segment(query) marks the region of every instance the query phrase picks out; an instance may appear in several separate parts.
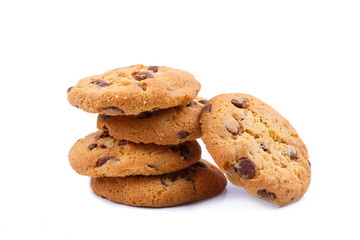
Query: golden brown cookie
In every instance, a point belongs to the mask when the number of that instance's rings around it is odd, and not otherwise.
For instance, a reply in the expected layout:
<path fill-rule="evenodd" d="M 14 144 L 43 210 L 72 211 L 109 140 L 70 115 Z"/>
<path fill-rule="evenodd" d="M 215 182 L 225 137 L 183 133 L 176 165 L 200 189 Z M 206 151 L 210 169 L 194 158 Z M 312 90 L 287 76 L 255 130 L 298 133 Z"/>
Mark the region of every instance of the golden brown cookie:
<path fill-rule="evenodd" d="M 200 89 L 200 85 L 191 73 L 167 67 L 136 65 L 132 66 L 114 69 L 102 74 L 84 78 L 79 81 L 77 85 L 68 89 L 67 93 L 69 103 L 87 112 L 94 113 L 101 113 L 107 115 L 136 115 L 148 111 L 153 111 L 156 109 L 164 109 L 181 105 L 185 105 L 195 98 Z"/>
<path fill-rule="evenodd" d="M 306 147 L 291 124 L 276 111 L 268 105 L 252 96 L 245 94 L 235 93 L 219 95 L 213 98 L 204 106 L 201 118 L 203 136 L 202 138 L 209 152 L 219 167 L 233 184 L 243 187 L 251 194 L 261 199 L 283 206 L 300 199 L 308 188 L 311 178 L 311 170 Z"/>
<path fill-rule="evenodd" d="M 99 196 L 104 197 L 114 202 L 133 206 L 150 207 L 166 207 L 179 205 L 195 201 L 214 196 L 222 192 L 225 188 L 227 184 L 227 180 L 220 170 L 213 165 L 204 160 L 202 160 L 183 170 L 158 176 L 136 176 L 112 178 L 107 177 L 99 178 L 91 178 L 91 187 L 94 193 Z"/>
<path fill-rule="evenodd" d="M 69 162 L 73 169 L 79 174 L 94 177 L 102 177 L 104 176 L 111 177 L 137 175 L 158 175 L 183 169 L 198 161 L 201 155 L 201 149 L 199 145 L 196 141 L 191 141 L 183 143 L 179 145 L 168 145 L 142 144 L 134 143 L 123 140 L 118 140 L 109 135 L 107 131 L 97 131 L 76 142 L 69 152 Z"/>
<path fill-rule="evenodd" d="M 124 139 L 138 143 L 153 143 L 161 145 L 175 145 L 187 141 L 192 141 L 201 137 L 201 129 L 199 120 L 202 108 L 207 101 L 202 98 L 196 98 L 189 103 L 188 105 L 151 112 L 145 112 L 139 115 L 133 116 L 118 116 L 98 115 L 97 126 L 100 129 L 109 131 L 110 135 L 118 139 Z"/>

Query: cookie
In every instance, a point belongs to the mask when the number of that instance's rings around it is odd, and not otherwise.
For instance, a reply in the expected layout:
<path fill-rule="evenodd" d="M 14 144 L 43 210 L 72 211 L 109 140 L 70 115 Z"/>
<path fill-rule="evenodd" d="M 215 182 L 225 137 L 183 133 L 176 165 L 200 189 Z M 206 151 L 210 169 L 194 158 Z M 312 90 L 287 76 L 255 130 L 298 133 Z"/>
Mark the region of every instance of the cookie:
<path fill-rule="evenodd" d="M 97 126 L 100 129 L 109 131 L 110 135 L 118 139 L 125 139 L 133 142 L 152 143 L 163 145 L 176 145 L 188 141 L 192 141 L 201 137 L 200 114 L 206 100 L 202 98 L 196 98 L 186 105 L 152 112 L 145 112 L 135 116 L 118 116 L 98 115 Z"/>
<path fill-rule="evenodd" d="M 69 162 L 73 169 L 79 174 L 94 177 L 103 177 L 101 176 L 113 177 L 135 175 L 158 175 L 183 169 L 198 161 L 201 155 L 201 149 L 199 144 L 195 141 L 186 142 L 179 145 L 168 145 L 142 144 L 134 143 L 123 140 L 118 140 L 109 135 L 107 131 L 97 131 L 76 142 L 69 152 Z"/>
<path fill-rule="evenodd" d="M 132 66 L 114 69 L 99 75 L 84 78 L 79 81 L 77 85 L 68 89 L 67 94 L 69 103 L 74 106 L 91 113 L 101 113 L 107 115 L 136 115 L 148 111 L 153 111 L 156 109 L 164 109 L 180 105 L 185 105 L 195 98 L 200 89 L 200 85 L 191 73 L 167 67 L 136 65 Z"/>
<path fill-rule="evenodd" d="M 219 95 L 213 98 L 204 106 L 200 121 L 202 125 L 203 136 L 202 137 L 207 149 L 219 167 L 233 184 L 243 187 L 251 194 L 258 198 L 283 206 L 300 199 L 307 190 L 311 179 L 311 169 L 307 149 L 296 131 L 284 117 L 268 105 L 252 96 L 245 94 L 236 93 Z"/>
<path fill-rule="evenodd" d="M 196 201 L 216 195 L 222 192 L 225 188 L 227 184 L 227 180 L 220 170 L 213 165 L 204 160 L 198 162 L 183 170 L 158 176 L 136 176 L 112 178 L 105 177 L 101 178 L 91 178 L 91 187 L 94 193 L 99 196 L 104 197 L 114 202 L 133 206 L 150 207 L 165 207 L 174 206 Z"/>

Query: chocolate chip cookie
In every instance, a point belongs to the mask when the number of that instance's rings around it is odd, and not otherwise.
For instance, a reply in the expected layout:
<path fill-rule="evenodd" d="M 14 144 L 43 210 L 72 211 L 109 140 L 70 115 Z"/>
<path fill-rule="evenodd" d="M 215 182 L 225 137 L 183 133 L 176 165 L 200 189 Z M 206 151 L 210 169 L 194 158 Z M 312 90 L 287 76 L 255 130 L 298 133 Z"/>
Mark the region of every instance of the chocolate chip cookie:
<path fill-rule="evenodd" d="M 213 165 L 204 160 L 200 161 L 185 169 L 175 172 L 157 176 L 136 176 L 112 178 L 107 177 L 99 178 L 91 178 L 91 187 L 94 193 L 99 196 L 104 197 L 114 202 L 133 206 L 150 207 L 165 207 L 174 206 L 196 201 L 216 195 L 222 192 L 225 188 L 227 184 L 227 180 L 220 170 Z"/>
<path fill-rule="evenodd" d="M 301 198 L 307 190 L 311 179 L 311 170 L 306 147 L 296 131 L 284 117 L 268 105 L 252 96 L 245 94 L 235 93 L 219 95 L 213 98 L 204 106 L 200 121 L 201 121 L 203 134 L 202 138 L 209 152 L 219 167 L 233 184 L 243 187 L 251 194 L 258 198 L 283 206 L 293 202 Z"/>
<path fill-rule="evenodd" d="M 191 73 L 167 67 L 136 65 L 132 66 L 114 69 L 99 75 L 84 78 L 79 81 L 77 85 L 68 89 L 67 94 L 69 103 L 74 106 L 91 113 L 101 113 L 107 115 L 136 115 L 141 113 L 158 109 L 164 109 L 176 106 L 188 104 L 191 100 L 195 98 L 200 89 L 200 85 Z"/>
<path fill-rule="evenodd" d="M 191 141 L 201 137 L 200 116 L 202 108 L 207 101 L 207 100 L 198 97 L 186 105 L 152 112 L 145 112 L 135 116 L 116 116 L 98 115 L 97 128 L 108 131 L 113 136 L 118 139 L 124 139 L 138 143 L 153 143 L 161 145 L 175 145 L 187 141 Z"/>
<path fill-rule="evenodd" d="M 134 175 L 158 175 L 183 169 L 198 161 L 201 155 L 201 149 L 199 145 L 196 141 L 191 141 L 183 143 L 179 145 L 162 145 L 133 143 L 125 140 L 118 140 L 113 137 L 106 131 L 97 131 L 76 142 L 69 152 L 69 162 L 73 169 L 79 174 L 94 177 L 118 177 Z"/>

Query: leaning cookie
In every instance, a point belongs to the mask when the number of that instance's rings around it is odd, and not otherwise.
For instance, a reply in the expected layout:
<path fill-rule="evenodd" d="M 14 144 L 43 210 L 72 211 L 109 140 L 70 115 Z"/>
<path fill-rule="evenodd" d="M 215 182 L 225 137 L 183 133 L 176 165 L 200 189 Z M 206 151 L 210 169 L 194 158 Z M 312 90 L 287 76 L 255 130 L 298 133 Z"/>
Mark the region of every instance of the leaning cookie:
<path fill-rule="evenodd" d="M 90 113 L 100 113 L 108 115 L 136 115 L 148 111 L 152 111 L 155 109 L 164 109 L 180 105 L 185 105 L 195 98 L 200 89 L 200 85 L 191 73 L 167 67 L 136 65 L 132 66 L 114 69 L 102 74 L 81 79 L 77 85 L 68 89 L 68 100 L 70 104 Z"/>
<path fill-rule="evenodd" d="M 186 142 L 179 145 L 169 145 L 141 144 L 134 143 L 123 140 L 118 140 L 109 135 L 107 131 L 97 131 L 76 142 L 69 152 L 69 162 L 73 169 L 79 174 L 94 177 L 118 177 L 134 175 L 158 175 L 183 169 L 198 161 L 201 155 L 201 149 L 198 143 L 195 141 Z"/>
<path fill-rule="evenodd" d="M 138 143 L 153 143 L 161 145 L 178 144 L 187 141 L 192 141 L 201 137 L 200 116 L 202 108 L 207 101 L 207 100 L 198 97 L 190 102 L 188 105 L 151 112 L 146 112 L 136 116 L 118 116 L 98 115 L 97 126 L 100 129 L 109 131 L 110 135 L 118 139 L 124 139 Z"/>
<path fill-rule="evenodd" d="M 203 109 L 201 120 L 203 134 L 202 138 L 209 152 L 219 167 L 233 184 L 244 187 L 249 193 L 261 199 L 283 206 L 300 199 L 307 191 L 311 178 L 311 170 L 306 147 L 291 124 L 276 111 L 268 105 L 252 96 L 245 94 L 236 93 L 218 95 L 209 101 Z"/>
<path fill-rule="evenodd" d="M 213 165 L 204 160 L 198 162 L 183 170 L 158 176 L 134 176 L 118 178 L 91 178 L 91 187 L 94 193 L 99 196 L 104 197 L 114 202 L 133 206 L 150 207 L 166 207 L 179 205 L 200 200 L 206 198 L 214 196 L 222 192 L 225 188 L 227 184 L 227 180 L 220 170 Z"/>

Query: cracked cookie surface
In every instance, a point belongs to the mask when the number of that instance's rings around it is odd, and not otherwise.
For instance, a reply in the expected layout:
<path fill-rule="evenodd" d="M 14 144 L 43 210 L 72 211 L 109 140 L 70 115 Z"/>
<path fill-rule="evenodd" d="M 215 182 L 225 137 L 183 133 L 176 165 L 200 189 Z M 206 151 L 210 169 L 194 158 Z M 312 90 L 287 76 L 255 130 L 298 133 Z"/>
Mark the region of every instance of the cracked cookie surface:
<path fill-rule="evenodd" d="M 155 109 L 164 109 L 181 105 L 185 105 L 195 98 L 200 88 L 200 83 L 196 81 L 193 75 L 187 72 L 167 67 L 136 65 L 114 69 L 99 75 L 83 78 L 74 87 L 70 87 L 67 91 L 68 100 L 70 104 L 87 112 L 94 113 L 100 113 L 108 115 L 136 115 L 148 111 L 152 111 Z"/>
<path fill-rule="evenodd" d="M 179 171 L 157 176 L 135 176 L 112 178 L 105 177 L 101 178 L 91 178 L 91 187 L 94 193 L 99 196 L 104 197 L 114 202 L 133 206 L 148 207 L 166 207 L 179 205 L 200 200 L 206 198 L 214 196 L 222 192 L 225 188 L 227 184 L 227 180 L 223 174 L 218 168 L 204 160 L 201 160 L 187 168 Z"/>
<path fill-rule="evenodd" d="M 247 192 L 258 198 L 283 206 L 300 199 L 307 191 L 311 178 L 311 170 L 306 147 L 295 130 L 287 120 L 271 107 L 251 95 L 235 93 L 218 95 L 210 100 L 203 108 L 200 121 L 202 125 L 203 136 L 202 137 L 207 149 L 219 167 L 233 184 L 244 187 Z"/>
<path fill-rule="evenodd" d="M 124 139 L 138 143 L 153 143 L 161 145 L 178 144 L 188 141 L 192 141 L 201 137 L 200 116 L 202 109 L 207 100 L 203 98 L 198 97 L 194 99 L 187 105 L 151 112 L 145 112 L 135 116 L 117 116 L 99 115 L 97 121 L 97 127 L 102 130 L 109 131 L 110 135 L 111 135 L 118 139 Z"/>
<path fill-rule="evenodd" d="M 79 174 L 94 177 L 120 177 L 134 175 L 158 175 L 175 171 L 188 167 L 199 160 L 201 156 L 201 146 L 195 141 L 191 141 L 183 143 L 179 145 L 161 145 L 134 143 L 124 140 L 118 140 L 113 137 L 106 131 L 98 131 L 88 135 L 74 144 L 69 153 L 69 162 L 73 169 Z"/>

